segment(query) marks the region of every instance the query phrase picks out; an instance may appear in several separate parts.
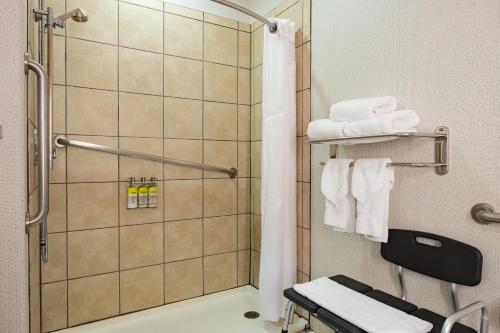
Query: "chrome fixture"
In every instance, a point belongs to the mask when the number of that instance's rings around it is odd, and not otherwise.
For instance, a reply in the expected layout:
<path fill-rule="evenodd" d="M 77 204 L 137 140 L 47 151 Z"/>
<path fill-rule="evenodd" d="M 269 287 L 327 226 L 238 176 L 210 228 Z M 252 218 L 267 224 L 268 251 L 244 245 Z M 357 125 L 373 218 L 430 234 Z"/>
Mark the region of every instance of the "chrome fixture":
<path fill-rule="evenodd" d="M 234 9 L 250 16 L 263 23 L 269 27 L 269 31 L 272 33 L 276 33 L 278 29 L 278 27 L 277 23 L 269 21 L 269 20 L 258 14 L 238 4 L 225 0 L 210 0 L 212 1 L 223 5 Z"/>
<path fill-rule="evenodd" d="M 68 146 L 90 150 L 135 158 L 140 159 L 181 166 L 222 173 L 228 174 L 231 178 L 235 178 L 237 175 L 237 168 L 226 168 L 209 165 L 174 159 L 166 157 L 122 149 L 114 148 L 96 144 L 68 139 L 62 136 L 57 136 L 55 139 L 56 148 L 63 148 Z"/>
<path fill-rule="evenodd" d="M 66 25 L 66 20 L 70 18 L 74 21 L 79 22 L 84 22 L 88 21 L 88 17 L 82 9 L 77 8 L 58 17 L 54 17 L 52 8 L 48 6 L 46 10 L 40 9 L 33 9 L 34 17 L 36 22 L 41 22 L 41 25 L 46 29 L 47 35 L 47 62 L 46 62 L 49 81 L 49 98 L 48 102 L 49 122 L 49 136 L 51 143 L 49 148 L 51 157 L 49 163 L 49 168 L 53 169 L 53 161 L 56 157 L 53 139 L 53 79 L 54 75 L 53 64 L 53 32 L 55 28 L 64 28 Z M 40 33 L 40 39 L 41 48 L 40 51 L 40 62 L 43 66 L 43 33 Z"/>
<path fill-rule="evenodd" d="M 86 22 L 88 21 L 88 17 L 84 10 L 80 9 L 81 8 L 77 8 L 65 14 L 64 14 L 57 17 L 56 20 L 57 21 L 62 23 L 62 26 L 59 27 L 64 27 L 64 23 L 67 19 L 71 18 L 73 21 L 78 22 Z"/>
<path fill-rule="evenodd" d="M 26 53 L 25 58 L 25 72 L 27 75 L 29 70 L 33 71 L 37 77 L 37 119 L 39 127 L 36 133 L 37 149 L 36 153 L 38 157 L 37 170 L 39 179 L 38 192 L 38 211 L 33 217 L 27 216 L 26 226 L 28 227 L 39 224 L 45 220 L 48 214 L 49 206 L 49 158 L 49 150 L 50 142 L 49 138 L 48 97 L 48 85 L 49 81 L 47 73 L 41 65 L 33 60 Z"/>
<path fill-rule="evenodd" d="M 449 129 L 445 126 L 439 126 L 434 133 L 428 132 L 405 132 L 389 134 L 363 136 L 357 137 L 349 137 L 325 139 L 309 140 L 310 144 L 324 144 L 347 145 L 362 144 L 380 142 L 383 140 L 391 140 L 403 138 L 433 138 L 435 141 L 435 163 L 396 162 L 388 163 L 387 167 L 407 167 L 418 168 L 429 167 L 436 168 L 436 173 L 439 175 L 446 175 L 449 170 L 448 143 L 449 139 Z M 354 167 L 354 162 L 352 162 L 350 166 Z M 319 164 L 324 165 L 325 161 Z"/>
<path fill-rule="evenodd" d="M 475 204 L 471 210 L 471 215 L 473 219 L 477 222 L 481 224 L 500 223 L 500 213 L 497 213 L 493 206 L 489 204 L 485 203 Z"/>
<path fill-rule="evenodd" d="M 44 262 L 48 262 L 47 227 L 47 218 L 49 210 L 49 173 L 51 156 L 50 151 L 51 142 L 49 133 L 49 83 L 50 81 L 47 73 L 41 64 L 34 61 L 26 53 L 25 58 L 25 72 L 27 75 L 29 70 L 33 71 L 37 77 L 37 113 L 38 129 L 35 136 L 36 147 L 35 152 L 37 159 L 37 171 L 39 180 L 38 189 L 38 208 L 37 213 L 33 216 L 27 214 L 25 223 L 27 232 L 29 228 L 36 225 L 40 224 L 40 244 L 41 256 Z"/>

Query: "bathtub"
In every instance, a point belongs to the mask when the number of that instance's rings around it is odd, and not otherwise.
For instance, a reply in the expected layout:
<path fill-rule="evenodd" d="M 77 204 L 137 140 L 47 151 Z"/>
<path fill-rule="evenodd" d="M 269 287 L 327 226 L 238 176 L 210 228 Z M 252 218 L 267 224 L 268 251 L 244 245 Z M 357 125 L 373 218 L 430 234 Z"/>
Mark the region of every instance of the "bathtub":
<path fill-rule="evenodd" d="M 58 331 L 62 333 L 156 333 L 169 332 L 193 333 L 197 332 L 216 333 L 281 333 L 281 323 L 269 323 L 260 318 L 254 319 L 246 319 L 243 314 L 248 311 L 258 311 L 258 290 L 250 286 L 238 288 L 163 306 L 96 322 Z M 301 332 L 304 328 L 305 320 L 299 319 L 291 328 L 289 332 Z"/>

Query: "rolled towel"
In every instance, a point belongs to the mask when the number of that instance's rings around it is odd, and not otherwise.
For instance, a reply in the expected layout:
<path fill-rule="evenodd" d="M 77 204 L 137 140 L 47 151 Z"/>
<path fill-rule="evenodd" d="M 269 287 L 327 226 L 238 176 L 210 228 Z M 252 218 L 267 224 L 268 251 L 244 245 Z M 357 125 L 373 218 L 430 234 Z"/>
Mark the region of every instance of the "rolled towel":
<path fill-rule="evenodd" d="M 346 124 L 345 122 L 335 122 L 329 119 L 318 119 L 320 120 L 315 120 L 310 123 L 308 127 L 307 134 L 309 138 L 314 140 L 317 139 L 321 139 L 340 138 L 344 137 L 344 128 Z"/>
<path fill-rule="evenodd" d="M 414 110 L 402 110 L 393 112 L 374 118 L 361 120 L 348 123 L 344 126 L 344 135 L 347 137 L 372 135 L 397 133 L 398 132 L 416 131 L 416 128 L 420 122 L 420 119 Z"/>
<path fill-rule="evenodd" d="M 382 115 L 397 110 L 397 102 L 395 98 L 391 96 L 386 96 L 384 97 L 377 97 L 347 100 L 332 105 L 330 109 L 330 119 L 340 122 L 350 122 L 364 119 L 368 119 Z"/>

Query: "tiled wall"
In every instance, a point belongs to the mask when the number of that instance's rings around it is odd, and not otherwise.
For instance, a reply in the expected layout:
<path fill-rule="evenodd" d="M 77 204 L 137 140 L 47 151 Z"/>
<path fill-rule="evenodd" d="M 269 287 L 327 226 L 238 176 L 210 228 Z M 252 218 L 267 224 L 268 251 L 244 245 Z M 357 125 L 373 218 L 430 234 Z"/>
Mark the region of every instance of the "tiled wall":
<path fill-rule="evenodd" d="M 275 17 L 291 19 L 296 25 L 296 54 L 297 70 L 296 74 L 297 130 L 297 248 L 297 281 L 308 281 L 310 274 L 310 148 L 305 136 L 308 124 L 310 120 L 310 104 L 311 86 L 310 73 L 311 17 L 310 10 L 311 4 L 310 0 L 288 0 L 266 14 L 265 17 Z M 263 25 L 256 22 L 252 27 L 252 113 L 252 131 L 251 135 L 252 143 L 252 235 L 251 239 L 252 269 L 251 283 L 258 288 L 260 255 L 261 217 L 260 205 L 261 163 L 261 156 L 262 99 L 263 45 Z"/>
<path fill-rule="evenodd" d="M 89 13 L 89 21 L 83 24 L 69 21 L 66 29 L 58 29 L 55 41 L 55 131 L 74 139 L 192 161 L 239 168 L 238 178 L 230 179 L 225 175 L 71 148 L 60 150 L 50 180 L 51 208 L 49 222 L 49 263 L 42 265 L 42 330 L 46 332 L 248 284 L 250 273 L 250 25 L 153 0 L 51 0 L 56 15 L 80 6 Z M 153 175 L 159 179 L 159 207 L 155 209 L 126 210 L 127 178 Z"/>

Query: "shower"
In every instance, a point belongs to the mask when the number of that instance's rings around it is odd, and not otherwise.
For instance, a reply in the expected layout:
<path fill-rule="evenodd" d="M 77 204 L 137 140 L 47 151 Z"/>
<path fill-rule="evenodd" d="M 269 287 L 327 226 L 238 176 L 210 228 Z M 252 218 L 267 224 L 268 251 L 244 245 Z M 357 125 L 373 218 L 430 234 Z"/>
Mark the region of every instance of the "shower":
<path fill-rule="evenodd" d="M 81 8 L 77 8 L 73 10 L 57 17 L 56 20 L 62 22 L 64 22 L 69 18 L 76 22 L 86 22 L 88 21 L 88 17 L 84 10 L 80 9 Z"/>

